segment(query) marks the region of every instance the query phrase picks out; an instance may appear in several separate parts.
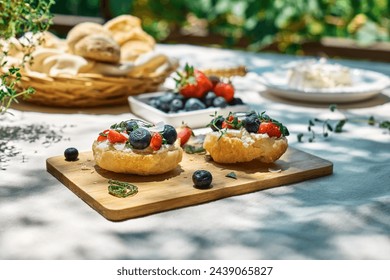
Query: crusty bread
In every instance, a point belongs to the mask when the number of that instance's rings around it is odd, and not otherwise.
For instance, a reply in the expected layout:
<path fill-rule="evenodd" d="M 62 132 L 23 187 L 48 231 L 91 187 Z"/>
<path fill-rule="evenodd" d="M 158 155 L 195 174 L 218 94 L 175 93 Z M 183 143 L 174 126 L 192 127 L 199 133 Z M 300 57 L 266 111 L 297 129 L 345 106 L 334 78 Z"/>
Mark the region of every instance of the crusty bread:
<path fill-rule="evenodd" d="M 80 56 L 75 55 L 66 53 L 56 54 L 48 57 L 44 60 L 42 64 L 42 68 L 40 72 L 45 73 L 52 77 L 59 76 L 63 74 L 75 76 L 79 73 L 81 69 L 89 69 L 90 65 L 87 60 Z"/>
<path fill-rule="evenodd" d="M 97 141 L 94 142 L 92 148 L 95 159 L 97 165 L 104 169 L 118 173 L 124 173 L 140 175 L 150 175 L 163 174 L 176 168 L 182 159 L 183 151 L 180 145 L 180 140 L 177 140 L 171 149 L 165 149 L 154 152 L 148 152 L 132 150 L 133 151 L 123 151 L 114 149 L 100 145 Z"/>
<path fill-rule="evenodd" d="M 104 24 L 104 28 L 109 31 L 116 42 L 120 45 L 121 49 L 121 61 L 134 61 L 139 55 L 153 51 L 156 43 L 155 39 L 143 30 L 141 24 L 141 20 L 137 17 L 130 15 L 121 15 L 111 20 Z"/>
<path fill-rule="evenodd" d="M 43 72 L 43 64 L 45 60 L 46 59 L 54 55 L 63 55 L 64 51 L 56 49 L 48 48 L 38 48 L 33 52 L 31 53 L 32 63 L 30 64 L 26 64 L 26 68 L 29 70 L 39 72 Z"/>
<path fill-rule="evenodd" d="M 141 54 L 147 53 L 153 51 L 154 47 L 149 44 L 145 41 L 139 40 L 130 40 L 126 42 L 121 46 L 121 61 L 133 61 L 138 58 Z"/>
<path fill-rule="evenodd" d="M 84 22 L 76 25 L 68 32 L 66 40 L 69 48 L 70 53 L 74 53 L 74 48 L 77 42 L 78 42 L 85 37 L 89 36 L 93 34 L 97 34 L 108 37 L 112 37 L 111 33 L 107 30 L 101 25 L 97 23 L 89 22 Z"/>
<path fill-rule="evenodd" d="M 104 28 L 111 33 L 116 42 L 117 42 L 121 45 L 129 39 L 129 36 L 132 36 L 133 30 L 141 28 L 141 20 L 137 17 L 130 15 L 122 15 L 114 18 L 108 21 L 104 24 Z"/>
<path fill-rule="evenodd" d="M 220 132 L 212 132 L 207 134 L 203 145 L 214 161 L 220 163 L 229 163 L 248 162 L 256 159 L 265 163 L 270 163 L 275 161 L 283 155 L 287 149 L 288 145 L 287 138 L 283 137 L 277 138 L 273 137 L 269 137 L 265 134 L 258 134 L 248 133 L 244 128 L 239 131 L 229 131 L 221 137 Z"/>
<path fill-rule="evenodd" d="M 113 63 L 118 63 L 120 60 L 120 48 L 118 44 L 110 37 L 104 35 L 94 34 L 85 37 L 78 41 L 74 46 L 74 53 L 83 57 L 99 61 Z"/>
<path fill-rule="evenodd" d="M 41 46 L 45 48 L 60 49 L 66 51 L 68 47 L 66 43 L 58 37 L 52 33 L 48 31 L 44 31 L 46 32 L 38 33 L 42 42 Z"/>

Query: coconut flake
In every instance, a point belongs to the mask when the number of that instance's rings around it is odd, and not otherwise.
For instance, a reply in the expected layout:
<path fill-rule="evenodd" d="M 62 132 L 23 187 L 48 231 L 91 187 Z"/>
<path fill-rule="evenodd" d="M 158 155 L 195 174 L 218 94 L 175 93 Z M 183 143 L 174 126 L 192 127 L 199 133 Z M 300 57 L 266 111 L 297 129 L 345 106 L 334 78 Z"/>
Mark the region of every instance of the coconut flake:
<path fill-rule="evenodd" d="M 162 121 L 157 123 L 156 123 L 154 127 L 148 127 L 147 129 L 151 132 L 160 132 L 164 130 L 165 123 Z"/>

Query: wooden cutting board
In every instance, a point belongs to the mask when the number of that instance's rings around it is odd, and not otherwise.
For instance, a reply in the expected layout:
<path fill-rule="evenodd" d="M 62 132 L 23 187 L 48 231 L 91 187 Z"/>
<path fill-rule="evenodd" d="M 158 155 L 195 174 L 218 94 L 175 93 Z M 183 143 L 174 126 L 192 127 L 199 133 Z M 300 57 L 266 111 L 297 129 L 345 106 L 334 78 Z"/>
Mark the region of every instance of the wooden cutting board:
<path fill-rule="evenodd" d="M 52 157 L 47 159 L 47 171 L 108 220 L 117 221 L 138 217 L 187 206 L 194 205 L 232 196 L 293 183 L 309 179 L 332 174 L 334 166 L 331 162 L 296 149 L 289 147 L 287 151 L 279 160 L 272 164 L 264 164 L 256 162 L 233 164 L 218 164 L 210 160 L 204 155 L 194 155 L 184 154 L 183 160 L 176 169 L 163 175 L 143 176 L 120 174 L 104 170 L 95 165 L 92 152 L 80 153 L 78 161 L 72 162 L 66 161 L 63 156 Z M 113 179 L 132 183 L 138 187 L 138 191 L 136 195 L 125 198 L 118 198 L 108 193 L 108 179 Z M 194 189 L 192 181 L 192 173 L 200 168 L 210 171 L 213 176 L 212 188 L 206 190 Z M 233 172 L 237 175 L 237 179 L 225 177 L 229 172 Z"/>

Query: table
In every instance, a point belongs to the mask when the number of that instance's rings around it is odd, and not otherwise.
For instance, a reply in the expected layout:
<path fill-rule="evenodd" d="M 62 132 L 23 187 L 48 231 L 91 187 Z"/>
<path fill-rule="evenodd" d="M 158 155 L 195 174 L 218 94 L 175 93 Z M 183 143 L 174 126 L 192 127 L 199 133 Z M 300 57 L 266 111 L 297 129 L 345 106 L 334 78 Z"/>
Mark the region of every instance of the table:
<path fill-rule="evenodd" d="M 347 123 L 343 134 L 333 134 L 327 139 L 317 139 L 313 143 L 297 141 L 297 133 L 306 133 L 309 119 L 329 112 L 328 106 L 287 101 L 272 96 L 259 84 L 245 83 L 245 78 L 240 85 L 240 95 L 254 109 L 260 111 L 264 110 L 287 125 L 290 131 L 289 142 L 291 146 L 334 162 L 334 175 L 266 190 L 116 223 L 106 220 L 76 196 L 46 171 L 45 158 L 62 154 L 67 147 L 74 146 L 80 151 L 89 151 L 98 131 L 111 124 L 132 117 L 128 106 L 88 109 L 63 109 L 42 107 L 24 103 L 13 106 L 8 115 L 1 116 L 0 125 L 1 129 L 24 128 L 13 132 L 18 137 L 8 143 L 7 153 L 19 153 L 13 157 L 3 155 L 0 175 L 0 259 L 304 259 L 390 259 L 390 134 L 387 130 L 356 123 Z M 281 64 L 294 60 L 294 56 L 246 52 L 181 45 L 159 45 L 157 50 L 199 67 L 228 66 L 244 64 L 257 73 L 269 70 L 277 64 Z M 377 119 L 390 120 L 390 90 L 385 90 L 381 95 L 365 102 L 343 105 L 338 107 L 349 117 L 360 117 L 364 119 L 372 115 Z M 344 65 L 373 70 L 390 75 L 390 64 L 359 61 L 337 60 Z"/>

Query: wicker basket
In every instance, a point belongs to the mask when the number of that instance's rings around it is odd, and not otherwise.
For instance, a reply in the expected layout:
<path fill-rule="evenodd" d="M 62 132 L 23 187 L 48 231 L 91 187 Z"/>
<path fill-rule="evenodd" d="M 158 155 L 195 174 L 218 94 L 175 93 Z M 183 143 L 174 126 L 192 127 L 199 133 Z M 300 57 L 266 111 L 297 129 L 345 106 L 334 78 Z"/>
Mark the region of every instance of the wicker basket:
<path fill-rule="evenodd" d="M 110 77 L 97 74 L 80 74 L 76 76 L 62 77 L 50 77 L 46 75 L 33 75 L 32 73 L 24 72 L 19 86 L 21 89 L 31 87 L 37 91 L 25 101 L 46 106 L 65 107 L 88 107 L 127 104 L 127 96 L 156 91 L 165 80 L 178 66 L 177 62 L 172 62 L 169 67 L 160 73 L 152 73 L 146 77 Z"/>

